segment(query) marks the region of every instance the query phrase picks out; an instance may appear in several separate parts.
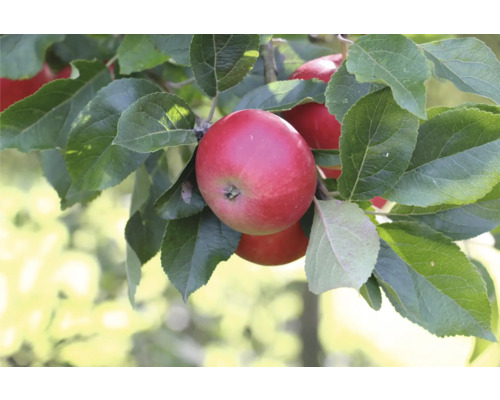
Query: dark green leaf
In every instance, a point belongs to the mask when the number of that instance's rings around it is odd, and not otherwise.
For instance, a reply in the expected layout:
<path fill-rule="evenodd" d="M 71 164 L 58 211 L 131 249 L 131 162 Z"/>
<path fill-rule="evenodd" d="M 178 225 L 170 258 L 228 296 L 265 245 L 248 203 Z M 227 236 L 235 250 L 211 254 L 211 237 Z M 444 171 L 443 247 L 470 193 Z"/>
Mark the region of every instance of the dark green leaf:
<path fill-rule="evenodd" d="M 150 34 L 148 36 L 157 49 L 169 57 L 171 61 L 177 64 L 186 66 L 190 66 L 190 47 L 193 35 L 191 34 Z"/>
<path fill-rule="evenodd" d="M 458 108 L 458 109 L 440 113 L 420 126 L 416 145 L 409 167 L 397 185 L 383 196 L 388 199 L 403 204 L 423 207 L 441 204 L 466 204 L 474 202 L 489 193 L 500 179 L 500 115 L 472 108 Z"/>
<path fill-rule="evenodd" d="M 223 224 L 207 207 L 203 212 L 184 219 L 172 220 L 168 222 L 163 241 L 161 251 L 162 266 L 170 280 L 182 295 L 183 299 L 187 301 L 188 296 L 207 283 L 216 267 L 220 262 L 228 259 L 235 252 L 242 234 L 235 231 Z"/>
<path fill-rule="evenodd" d="M 185 218 L 201 212 L 206 205 L 199 191 L 196 183 L 195 164 L 195 152 L 192 158 L 174 184 L 167 189 L 156 202 L 155 208 L 158 215 L 167 220 Z"/>
<path fill-rule="evenodd" d="M 118 49 L 118 58 L 120 66 L 120 73 L 126 75 L 154 67 L 168 61 L 169 57 L 157 50 L 146 34 L 127 34 L 124 38 Z"/>
<path fill-rule="evenodd" d="M 361 98 L 349 111 L 344 117 L 342 127 L 342 134 L 340 138 L 340 149 L 342 164 L 342 173 L 339 179 L 339 190 L 344 199 L 355 200 L 369 200 L 374 197 L 383 195 L 386 191 L 396 184 L 406 170 L 417 139 L 419 121 L 416 116 L 396 104 L 388 87 Z"/>
<path fill-rule="evenodd" d="M 139 99 L 123 112 L 118 123 L 118 133 L 113 143 L 140 153 L 150 153 L 169 146 L 175 146 L 197 144 L 197 138 L 194 131 L 195 117 L 187 104 L 178 96 L 165 92 L 149 94 Z"/>
<path fill-rule="evenodd" d="M 459 89 L 465 92 L 474 93 L 491 99 L 500 105 L 500 63 L 491 49 L 483 42 L 476 38 L 471 37 L 469 38 L 459 38 L 443 40 L 421 45 L 425 55 L 434 63 L 434 74 L 439 77 L 450 81 Z"/>
<path fill-rule="evenodd" d="M 431 72 L 426 59 L 414 42 L 402 35 L 395 35 L 377 34 L 363 36 L 350 46 L 348 59 L 346 64 L 348 72 L 356 75 L 356 79 L 361 83 L 370 82 L 383 83 L 391 87 L 396 101 L 399 106 L 423 119 L 427 118 L 425 109 L 426 97 L 424 82 L 430 77 Z"/>
<path fill-rule="evenodd" d="M 145 80 L 131 78 L 117 80 L 100 90 L 79 116 L 71 131 L 67 146 L 66 161 L 72 180 L 72 186 L 81 190 L 102 190 L 111 186 L 118 184 L 146 160 L 148 154 L 137 153 L 120 146 L 114 145 L 113 141 L 117 134 L 118 124 L 121 113 L 142 96 L 161 91 L 159 87 Z"/>
<path fill-rule="evenodd" d="M 396 205 L 391 209 L 389 217 L 395 221 L 402 220 L 411 220 L 423 223 L 455 240 L 462 240 L 471 238 L 490 231 L 500 224 L 500 182 L 486 196 L 472 204 L 464 205 L 451 205 L 447 204 L 428 207 L 417 207 L 400 205 Z"/>
<path fill-rule="evenodd" d="M 411 222 L 399 222 L 379 225 L 378 229 L 381 239 L 381 247 L 375 270 L 375 276 L 394 307 L 401 315 L 440 337 L 458 335 L 475 336 L 494 341 L 495 337 L 491 331 L 491 309 L 484 282 L 480 274 L 452 240 L 426 226 Z"/>
<path fill-rule="evenodd" d="M 325 103 L 324 93 L 326 88 L 326 83 L 315 79 L 309 80 L 296 80 L 277 81 L 258 87 L 247 93 L 235 107 L 235 111 L 245 109 L 259 109 L 274 112 L 289 110 L 297 105 L 313 101 L 319 103 Z"/>
<path fill-rule="evenodd" d="M 360 293 L 366 301 L 371 308 L 377 311 L 381 308 L 382 302 L 381 290 L 377 281 L 373 275 L 371 275 L 367 282 L 360 288 Z"/>
<path fill-rule="evenodd" d="M 367 281 L 371 274 L 376 261 L 379 248 L 379 240 L 375 226 L 356 204 L 334 200 L 324 201 L 315 200 L 316 211 L 311 232 L 309 245 L 306 253 L 305 268 L 310 290 L 317 294 L 339 287 L 351 287 L 359 290 L 363 284 Z"/>
<path fill-rule="evenodd" d="M 128 243 L 126 245 L 126 269 L 128 285 L 128 296 L 130 304 L 134 307 L 135 305 L 135 295 L 141 279 L 142 273 L 141 269 L 142 265 L 137 255 Z"/>
<path fill-rule="evenodd" d="M 57 56 L 64 63 L 69 64 L 72 60 L 82 59 L 91 60 L 96 59 L 106 61 L 115 55 L 121 40 L 118 35 L 94 35 L 70 34 L 65 36 L 65 40 L 53 44 L 52 49 Z"/>
<path fill-rule="evenodd" d="M 361 83 L 356 80 L 356 77 L 348 72 L 344 61 L 339 69 L 335 72 L 329 82 L 325 93 L 326 99 L 325 105 L 328 109 L 330 114 L 334 115 L 338 121 L 342 121 L 343 117 L 347 112 L 359 99 L 372 92 L 383 88 L 385 85 L 369 82 Z"/>
<path fill-rule="evenodd" d="M 79 113 L 93 97 L 98 90 L 108 84 L 111 80 L 110 72 L 101 62 L 80 60 L 73 63 L 74 69 L 78 71 L 77 79 L 60 79 L 50 82 L 42 87 L 38 92 L 21 101 L 16 103 L 0 114 L 0 123 L 2 127 L 0 139 L 0 149 L 7 148 L 15 148 L 24 152 L 35 150 L 65 147 L 72 124 Z"/>
<path fill-rule="evenodd" d="M 34 76 L 42 69 L 45 57 L 45 53 L 48 47 L 55 42 L 62 41 L 66 35 L 54 34 L 12 34 L 0 36 L 0 77 L 17 80 L 29 78 Z"/>
<path fill-rule="evenodd" d="M 260 39 L 258 35 L 212 35 L 198 34 L 193 36 L 190 51 L 190 59 L 194 75 L 198 83 L 207 95 L 214 97 L 219 93 L 232 87 L 239 83 L 252 68 L 256 61 L 259 54 Z"/>
<path fill-rule="evenodd" d="M 341 164 L 340 155 L 340 151 L 336 149 L 312 149 L 312 152 L 315 159 L 316 164 L 321 167 L 329 167 L 336 166 Z"/>
<path fill-rule="evenodd" d="M 61 209 L 63 210 L 77 203 L 86 203 L 96 198 L 101 193 L 97 191 L 84 191 L 73 193 L 69 191 L 71 184 L 71 180 L 65 161 L 63 153 L 57 149 L 51 149 L 40 152 L 41 160 L 44 174 L 48 181 L 53 187 L 59 195 Z"/>

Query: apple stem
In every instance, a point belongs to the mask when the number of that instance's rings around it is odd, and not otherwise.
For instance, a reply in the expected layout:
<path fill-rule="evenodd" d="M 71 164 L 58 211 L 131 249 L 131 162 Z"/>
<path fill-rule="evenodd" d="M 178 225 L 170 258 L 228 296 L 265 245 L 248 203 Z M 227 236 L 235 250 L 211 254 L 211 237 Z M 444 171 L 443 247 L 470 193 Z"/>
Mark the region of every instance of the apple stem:
<path fill-rule="evenodd" d="M 212 104 L 209 114 L 206 120 L 206 122 L 210 122 L 212 119 L 214 115 L 218 100 L 218 94 L 220 93 L 217 93 L 214 98 Z"/>
<path fill-rule="evenodd" d="M 105 65 L 109 68 L 118 58 L 118 54 L 115 55 L 110 59 L 108 61 Z"/>
<path fill-rule="evenodd" d="M 349 44 L 353 44 L 354 42 L 348 39 L 347 38 L 348 35 L 346 34 L 338 34 L 337 37 L 340 42 L 341 42 L 341 46 L 342 60 L 346 60 L 348 55 L 348 48 Z"/>

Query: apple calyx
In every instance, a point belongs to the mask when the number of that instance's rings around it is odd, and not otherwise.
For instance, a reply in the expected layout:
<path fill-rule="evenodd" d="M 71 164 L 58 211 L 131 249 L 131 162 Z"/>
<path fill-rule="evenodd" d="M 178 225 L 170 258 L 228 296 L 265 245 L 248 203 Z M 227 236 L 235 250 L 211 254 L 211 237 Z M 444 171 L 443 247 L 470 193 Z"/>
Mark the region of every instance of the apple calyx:
<path fill-rule="evenodd" d="M 229 200 L 234 200 L 241 192 L 237 187 L 231 184 L 224 189 L 224 196 Z"/>

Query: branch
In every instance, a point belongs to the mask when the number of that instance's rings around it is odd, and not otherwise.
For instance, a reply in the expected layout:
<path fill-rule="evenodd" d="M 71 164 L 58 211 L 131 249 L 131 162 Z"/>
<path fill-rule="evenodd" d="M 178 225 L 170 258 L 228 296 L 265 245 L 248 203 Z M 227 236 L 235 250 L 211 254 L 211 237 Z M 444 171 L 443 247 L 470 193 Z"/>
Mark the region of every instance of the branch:
<path fill-rule="evenodd" d="M 266 44 L 261 46 L 261 53 L 263 58 L 264 64 L 264 80 L 266 84 L 268 83 L 277 81 L 277 67 L 275 61 L 274 54 L 273 43 L 274 42 L 270 41 Z"/>

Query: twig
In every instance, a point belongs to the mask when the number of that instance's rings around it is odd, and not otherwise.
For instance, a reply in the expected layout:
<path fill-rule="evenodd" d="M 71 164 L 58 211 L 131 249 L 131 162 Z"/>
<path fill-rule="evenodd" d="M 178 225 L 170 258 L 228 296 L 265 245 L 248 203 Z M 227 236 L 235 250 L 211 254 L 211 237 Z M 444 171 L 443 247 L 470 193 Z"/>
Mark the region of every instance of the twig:
<path fill-rule="evenodd" d="M 214 115 L 218 100 L 218 93 L 217 93 L 213 100 L 210 112 L 206 120 L 206 122 L 208 122 L 209 123 L 212 119 Z"/>
<path fill-rule="evenodd" d="M 195 78 L 193 77 L 181 82 L 166 82 L 166 85 L 172 89 L 179 89 L 185 86 L 194 82 L 195 80 Z"/>
<path fill-rule="evenodd" d="M 109 68 L 118 58 L 118 54 L 114 55 L 111 59 L 107 60 L 109 61 L 105 64 L 107 65 L 105 66 Z"/>
<path fill-rule="evenodd" d="M 274 42 L 270 41 L 261 47 L 261 53 L 263 58 L 264 64 L 264 80 L 266 84 L 268 83 L 277 81 L 277 67 L 275 62 L 274 53 L 273 43 Z"/>
<path fill-rule="evenodd" d="M 342 34 L 338 34 L 337 37 L 340 42 L 341 42 L 341 46 L 342 60 L 346 60 L 348 55 L 348 47 L 349 45 L 355 43 L 347 38 L 347 33 L 344 37 Z"/>

